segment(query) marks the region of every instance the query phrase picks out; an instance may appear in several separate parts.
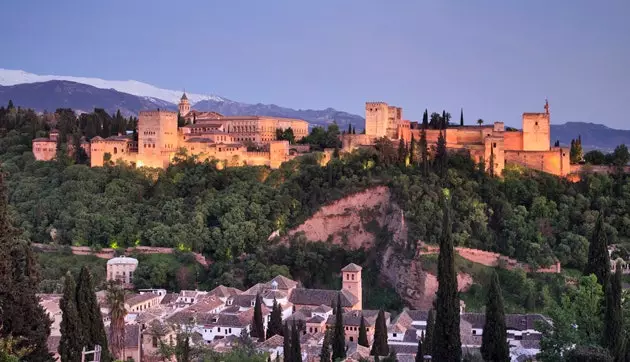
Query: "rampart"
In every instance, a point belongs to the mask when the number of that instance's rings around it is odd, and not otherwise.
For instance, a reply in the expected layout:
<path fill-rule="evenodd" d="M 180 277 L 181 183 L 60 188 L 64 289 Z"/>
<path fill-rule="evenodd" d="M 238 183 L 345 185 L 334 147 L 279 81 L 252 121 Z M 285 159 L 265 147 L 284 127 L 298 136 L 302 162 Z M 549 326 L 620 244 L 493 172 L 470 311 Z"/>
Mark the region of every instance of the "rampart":
<path fill-rule="evenodd" d="M 462 247 L 456 247 L 455 249 L 462 258 L 486 266 L 503 268 L 509 270 L 522 269 L 527 272 L 546 273 L 561 273 L 561 266 L 559 261 L 548 267 L 543 267 L 535 269 L 528 264 L 519 262 L 516 260 L 500 254 L 492 252 Z M 418 254 L 423 255 L 439 253 L 439 247 L 419 243 L 420 251 Z"/>

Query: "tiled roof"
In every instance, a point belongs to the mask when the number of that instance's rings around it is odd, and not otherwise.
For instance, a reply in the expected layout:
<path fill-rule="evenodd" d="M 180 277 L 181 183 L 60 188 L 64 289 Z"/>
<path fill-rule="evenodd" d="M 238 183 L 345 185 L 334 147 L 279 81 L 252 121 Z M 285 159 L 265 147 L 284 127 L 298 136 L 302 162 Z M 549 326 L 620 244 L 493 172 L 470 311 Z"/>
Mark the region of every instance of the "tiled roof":
<path fill-rule="evenodd" d="M 283 337 L 279 335 L 275 335 L 270 338 L 266 340 L 259 345 L 259 348 L 266 349 L 275 349 L 275 348 L 283 346 Z"/>
<path fill-rule="evenodd" d="M 265 298 L 266 299 L 274 299 L 278 300 L 279 299 L 283 299 L 287 298 L 287 294 L 286 293 L 279 290 L 265 290 L 262 294 L 261 292 L 261 297 Z"/>
<path fill-rule="evenodd" d="M 520 343 L 523 348 L 530 349 L 540 349 L 540 340 L 521 340 Z"/>
<path fill-rule="evenodd" d="M 227 287 L 222 285 L 220 285 L 208 293 L 209 295 L 213 295 L 219 297 L 228 297 L 234 295 L 240 294 L 243 292 L 239 290 L 239 289 L 231 287 Z"/>
<path fill-rule="evenodd" d="M 340 270 L 343 272 L 360 272 L 362 269 L 363 268 L 354 263 L 351 263 Z"/>
<path fill-rule="evenodd" d="M 313 308 L 313 312 L 316 313 L 327 313 L 333 310 L 332 309 L 330 306 L 326 305 L 321 305 L 314 309 Z"/>
<path fill-rule="evenodd" d="M 339 293 L 341 293 L 341 303 L 342 307 L 351 307 L 359 301 L 356 296 L 346 290 L 338 291 L 334 290 L 312 289 L 297 288 L 292 291 L 289 301 L 297 305 L 310 305 L 314 306 L 327 305 L 332 305 L 333 301 L 336 303 Z"/>
<path fill-rule="evenodd" d="M 227 313 L 223 312 L 219 313 L 204 313 L 202 312 L 198 313 L 193 311 L 185 310 L 176 313 L 168 319 L 169 322 L 178 324 L 189 323 L 192 321 L 199 325 L 214 326 L 239 327 L 244 327 L 250 324 L 253 316 L 253 310 L 251 309 L 237 314 Z"/>
<path fill-rule="evenodd" d="M 406 310 L 406 314 L 414 321 L 427 321 L 428 317 L 428 311 L 416 310 Z"/>
<path fill-rule="evenodd" d="M 34 141 L 32 142 L 46 142 L 55 143 L 57 142 L 49 138 L 36 138 L 32 140 Z"/>
<path fill-rule="evenodd" d="M 175 302 L 179 295 L 176 293 L 167 293 L 161 301 L 160 305 L 161 303 L 162 305 L 166 304 L 170 304 Z"/>
<path fill-rule="evenodd" d="M 322 317 L 318 315 L 311 317 L 310 319 L 306 320 L 306 323 L 320 323 L 324 321 L 325 319 Z"/>
<path fill-rule="evenodd" d="M 277 284 L 277 288 L 280 290 L 285 290 L 285 291 L 296 287 L 298 283 L 295 281 L 281 275 L 278 275 L 271 280 L 267 283 L 264 285 L 267 287 L 271 287 L 272 283 L 275 281 Z"/>
<path fill-rule="evenodd" d="M 418 335 L 417 330 L 413 329 L 408 329 L 407 331 L 406 329 L 403 339 L 404 342 L 414 343 L 417 343 L 419 338 Z"/>
<path fill-rule="evenodd" d="M 126 324 L 124 333 L 125 343 L 125 348 L 138 348 L 140 342 L 141 344 L 140 337 L 140 325 L 136 324 Z M 111 337 L 111 327 L 107 327 L 107 332 L 106 330 L 108 341 Z"/>
<path fill-rule="evenodd" d="M 411 354 L 415 355 L 417 351 L 417 345 L 397 344 L 389 344 L 389 351 L 395 351 L 397 355 L 398 354 Z"/>
<path fill-rule="evenodd" d="M 505 317 L 507 329 L 516 330 L 536 330 L 538 322 L 548 323 L 548 320 L 540 314 L 506 314 Z M 460 317 L 471 324 L 472 328 L 481 329 L 485 326 L 485 314 L 479 313 L 463 313 Z"/>
<path fill-rule="evenodd" d="M 158 295 L 151 293 L 147 293 L 145 294 L 132 294 L 125 296 L 125 303 L 129 305 L 130 306 L 134 306 L 152 299 L 160 297 Z"/>
<path fill-rule="evenodd" d="M 255 302 L 256 296 L 255 294 L 242 294 L 240 295 L 235 295 L 228 297 L 228 299 L 226 303 L 228 305 L 238 306 L 246 308 L 252 307 L 254 302 Z"/>
<path fill-rule="evenodd" d="M 343 313 L 343 324 L 347 326 L 360 326 L 361 316 L 365 319 L 366 326 L 372 326 L 375 324 L 379 311 L 377 310 L 363 310 L 361 311 L 355 310 Z M 327 324 L 335 324 L 335 315 L 330 315 L 327 320 Z M 390 313 L 385 312 L 386 323 L 388 324 L 390 317 Z"/>

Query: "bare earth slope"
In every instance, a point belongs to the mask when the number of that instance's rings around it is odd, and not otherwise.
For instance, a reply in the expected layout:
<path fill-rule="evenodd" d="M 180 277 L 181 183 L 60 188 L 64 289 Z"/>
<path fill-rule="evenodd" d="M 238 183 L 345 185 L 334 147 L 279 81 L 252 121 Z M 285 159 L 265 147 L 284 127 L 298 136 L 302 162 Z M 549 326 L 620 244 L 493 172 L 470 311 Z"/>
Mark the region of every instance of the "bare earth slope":
<path fill-rule="evenodd" d="M 392 201 L 390 190 L 384 186 L 379 186 L 346 197 L 323 207 L 304 223 L 288 232 L 289 236 L 303 232 L 308 240 L 317 241 L 330 241 L 335 244 L 339 244 L 352 249 L 373 247 L 375 240 L 374 231 L 386 228 L 391 236 L 391 240 L 383 249 L 381 256 L 381 278 L 394 287 L 397 292 L 411 308 L 429 308 L 437 290 L 437 281 L 435 276 L 423 270 L 418 257 L 411 258 L 404 253 L 407 240 L 407 229 L 405 223 L 404 214 L 397 204 Z M 465 274 L 459 274 L 458 279 L 460 290 L 468 288 L 472 283 L 472 278 Z"/>

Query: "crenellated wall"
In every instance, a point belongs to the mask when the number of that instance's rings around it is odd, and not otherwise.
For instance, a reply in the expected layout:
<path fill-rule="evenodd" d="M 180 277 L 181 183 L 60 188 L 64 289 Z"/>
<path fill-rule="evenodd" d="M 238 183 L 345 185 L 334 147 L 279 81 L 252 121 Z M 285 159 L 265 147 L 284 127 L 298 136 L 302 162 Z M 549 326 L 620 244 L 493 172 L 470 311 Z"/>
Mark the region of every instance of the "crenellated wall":
<path fill-rule="evenodd" d="M 564 176 L 568 175 L 571 171 L 569 152 L 568 148 L 555 147 L 545 151 L 505 151 L 505 159 L 506 163 L 511 163 L 557 175 Z"/>

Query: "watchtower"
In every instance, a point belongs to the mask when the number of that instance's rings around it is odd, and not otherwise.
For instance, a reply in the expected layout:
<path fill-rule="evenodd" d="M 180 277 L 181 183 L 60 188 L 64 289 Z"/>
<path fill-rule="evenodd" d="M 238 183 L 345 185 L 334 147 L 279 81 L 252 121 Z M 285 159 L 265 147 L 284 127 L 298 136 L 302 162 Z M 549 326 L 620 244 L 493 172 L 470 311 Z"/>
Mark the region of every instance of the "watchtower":
<path fill-rule="evenodd" d="M 550 120 L 549 105 L 547 101 L 546 101 L 544 109 L 545 109 L 545 113 L 523 113 L 522 119 L 523 139 L 523 151 L 546 151 L 550 150 Z"/>

